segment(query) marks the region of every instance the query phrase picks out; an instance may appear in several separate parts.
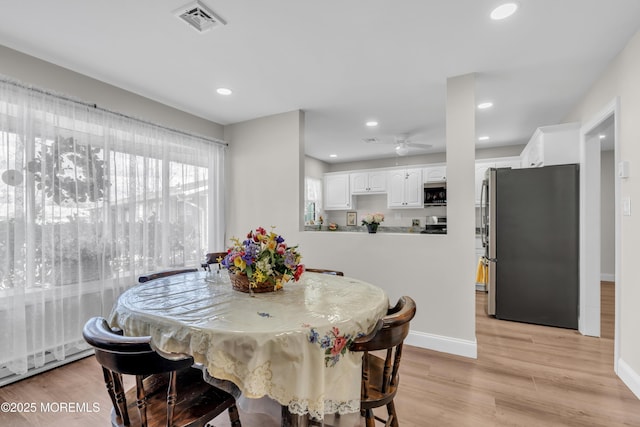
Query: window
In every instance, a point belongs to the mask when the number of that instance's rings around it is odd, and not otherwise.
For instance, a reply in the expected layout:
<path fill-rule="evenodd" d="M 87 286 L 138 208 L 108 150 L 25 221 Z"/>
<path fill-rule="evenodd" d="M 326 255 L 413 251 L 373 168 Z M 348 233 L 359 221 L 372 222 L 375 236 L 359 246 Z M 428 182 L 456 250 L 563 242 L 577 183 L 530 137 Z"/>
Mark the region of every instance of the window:
<path fill-rule="evenodd" d="M 72 352 L 85 347 L 81 334 L 83 323 L 94 315 L 107 316 L 116 297 L 125 289 L 133 285 L 140 274 L 178 266 L 197 266 L 212 247 L 222 247 L 224 225 L 222 204 L 224 145 L 68 100 L 11 82 L 0 81 L 0 284 L 0 321 L 5 327 L 0 330 L 0 340 L 7 348 L 0 357 L 0 372 L 24 373 L 32 367 L 38 368 L 52 359 L 63 360 Z"/>
<path fill-rule="evenodd" d="M 321 214 L 322 206 L 322 180 L 309 177 L 305 177 L 305 199 L 304 222 L 305 225 L 311 225 L 316 224 Z"/>

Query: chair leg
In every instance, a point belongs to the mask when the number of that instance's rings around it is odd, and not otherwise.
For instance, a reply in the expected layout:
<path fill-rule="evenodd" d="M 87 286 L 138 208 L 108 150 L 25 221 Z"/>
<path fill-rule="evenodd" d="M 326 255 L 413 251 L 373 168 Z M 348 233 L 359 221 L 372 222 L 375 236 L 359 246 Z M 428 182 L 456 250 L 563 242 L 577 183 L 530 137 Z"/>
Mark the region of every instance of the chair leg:
<path fill-rule="evenodd" d="M 136 404 L 140 415 L 140 419 L 141 427 L 147 427 L 147 398 L 145 392 L 143 383 L 144 377 L 143 375 L 136 375 Z M 168 418 L 168 425 L 172 422 L 172 418 Z M 170 408 L 170 405 L 167 406 Z M 173 372 L 170 373 L 173 374 Z"/>
<path fill-rule="evenodd" d="M 398 422 L 397 417 L 393 400 L 387 404 L 387 410 L 389 418 L 388 417 L 388 422 L 389 426 L 394 427 L 399 427 L 399 423 Z"/>
<path fill-rule="evenodd" d="M 372 409 L 368 409 L 365 411 L 365 415 L 366 427 L 375 427 L 375 417 Z"/>
<path fill-rule="evenodd" d="M 228 408 L 228 413 L 231 424 L 232 427 L 241 427 L 241 423 L 239 418 L 239 414 L 237 408 L 235 404 L 234 404 Z"/>
<path fill-rule="evenodd" d="M 105 384 L 109 395 L 112 402 L 115 413 L 117 423 L 122 425 L 123 421 L 122 416 L 117 402 L 113 376 L 112 372 L 104 367 L 102 367 Z"/>
<path fill-rule="evenodd" d="M 119 408 L 119 411 L 115 411 L 121 415 L 123 425 L 128 426 L 130 425 L 130 421 L 128 413 L 127 404 L 125 397 L 125 392 L 122 380 L 121 374 L 112 371 L 112 377 L 114 385 L 114 389 L 117 407 Z"/>

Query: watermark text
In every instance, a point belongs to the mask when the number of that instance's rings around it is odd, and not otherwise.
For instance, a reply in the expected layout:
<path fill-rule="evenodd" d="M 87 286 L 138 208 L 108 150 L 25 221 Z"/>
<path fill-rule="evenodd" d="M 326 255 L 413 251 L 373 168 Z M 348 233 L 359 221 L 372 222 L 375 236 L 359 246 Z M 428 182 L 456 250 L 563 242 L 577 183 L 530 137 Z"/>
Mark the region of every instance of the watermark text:
<path fill-rule="evenodd" d="M 97 402 L 70 402 L 61 401 L 57 402 L 4 402 L 0 403 L 0 413 L 83 413 L 93 413 L 100 412 L 100 404 Z"/>

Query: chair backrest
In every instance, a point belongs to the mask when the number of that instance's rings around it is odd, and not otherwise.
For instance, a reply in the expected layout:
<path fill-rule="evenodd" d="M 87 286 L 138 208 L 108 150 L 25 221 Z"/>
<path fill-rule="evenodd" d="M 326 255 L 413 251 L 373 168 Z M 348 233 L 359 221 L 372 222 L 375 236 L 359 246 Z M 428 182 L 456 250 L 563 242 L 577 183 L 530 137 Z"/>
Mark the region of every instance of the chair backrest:
<path fill-rule="evenodd" d="M 183 269 L 179 269 L 169 270 L 158 272 L 152 273 L 145 275 L 139 276 L 138 281 L 140 283 L 144 283 L 148 281 L 156 279 L 175 275 L 182 274 L 199 271 L 197 268 L 185 268 Z"/>
<path fill-rule="evenodd" d="M 353 351 L 372 351 L 391 348 L 402 344 L 409 332 L 410 328 L 410 322 L 416 314 L 416 305 L 414 300 L 408 296 L 404 296 L 399 299 L 396 305 L 388 310 L 386 315 L 378 321 L 377 325 L 371 333 L 365 336 L 355 339 L 350 349 Z"/>
<path fill-rule="evenodd" d="M 219 259 L 222 259 L 226 257 L 227 253 L 226 251 L 222 252 L 216 252 L 208 253 L 205 257 L 205 263 L 208 264 L 219 263 Z"/>
<path fill-rule="evenodd" d="M 214 264 L 219 263 L 222 259 L 226 257 L 227 253 L 226 251 L 224 252 L 217 252 L 207 253 L 204 261 L 201 265 L 201 267 L 205 270 L 210 270 L 210 264 Z"/>
<path fill-rule="evenodd" d="M 147 392 L 155 392 L 163 386 L 167 391 L 166 408 L 166 416 L 167 424 L 172 426 L 177 393 L 176 371 L 188 369 L 193 363 L 193 358 L 187 357 L 176 360 L 170 360 L 161 356 L 150 347 L 150 337 L 128 337 L 121 335 L 121 331 L 111 329 L 105 319 L 101 317 L 93 317 L 83 327 L 83 338 L 94 348 L 97 361 L 102 365 L 104 380 L 115 411 L 116 425 L 128 426 L 131 424 L 126 395 L 123 385 L 122 374 L 136 375 L 136 394 L 138 403 L 140 426 L 147 426 L 147 397 L 144 384 L 147 383 Z M 168 380 L 151 374 L 161 374 L 169 372 Z M 148 382 L 144 376 L 150 376 Z"/>
<path fill-rule="evenodd" d="M 344 273 L 341 271 L 326 269 L 309 268 L 305 268 L 305 271 L 309 272 L 313 272 L 325 274 L 341 276 L 344 276 Z"/>
<path fill-rule="evenodd" d="M 192 357 L 184 355 L 162 355 L 152 349 L 149 337 L 125 337 L 120 330 L 110 328 L 106 320 L 100 317 L 94 317 L 85 324 L 82 337 L 94 348 L 97 361 L 102 365 L 104 380 L 113 405 L 112 422 L 113 427 L 128 427 L 133 425 L 143 427 L 192 427 L 205 425 L 224 411 L 228 409 L 231 426 L 240 427 L 241 425 L 234 399 L 232 395 L 209 384 L 204 380 L 202 370 L 191 367 L 194 361 Z M 124 391 L 122 374 L 130 374 L 136 376 L 136 386 L 128 391 Z"/>
<path fill-rule="evenodd" d="M 416 305 L 414 300 L 407 296 L 402 296 L 394 307 L 390 308 L 385 316 L 378 321 L 375 328 L 370 334 L 355 339 L 349 348 L 352 351 L 364 351 L 363 360 L 361 408 L 368 409 L 384 405 L 388 405 L 396 394 L 398 382 L 398 372 L 401 360 L 403 342 L 410 330 L 410 322 L 416 314 Z M 368 353 L 376 350 L 386 350 L 386 357 L 383 359 Z"/>
<path fill-rule="evenodd" d="M 194 360 L 190 357 L 185 356 L 173 361 L 161 356 L 150 347 L 150 336 L 142 337 L 135 337 L 123 336 L 119 330 L 112 330 L 105 319 L 101 317 L 94 317 L 85 324 L 83 331 L 83 338 L 94 348 L 97 361 L 103 366 L 110 370 L 121 374 L 138 375 L 144 375 L 179 370 L 192 365 Z"/>

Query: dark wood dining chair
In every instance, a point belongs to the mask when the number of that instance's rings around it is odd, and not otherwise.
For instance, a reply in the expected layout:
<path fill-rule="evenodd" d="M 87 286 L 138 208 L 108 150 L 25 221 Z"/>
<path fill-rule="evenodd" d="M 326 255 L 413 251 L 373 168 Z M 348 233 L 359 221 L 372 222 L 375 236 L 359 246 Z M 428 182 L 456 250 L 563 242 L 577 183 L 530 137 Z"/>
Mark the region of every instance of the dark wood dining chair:
<path fill-rule="evenodd" d="M 375 420 L 384 422 L 386 426 L 399 427 L 398 421 L 393 400 L 398 390 L 399 378 L 398 372 L 401 360 L 403 342 L 409 332 L 410 322 L 416 314 L 416 305 L 414 300 L 407 296 L 402 296 L 394 307 L 390 308 L 385 316 L 379 320 L 374 329 L 370 334 L 355 339 L 349 348 L 352 351 L 363 352 L 361 399 L 361 412 L 366 420 L 366 427 L 375 427 Z M 372 409 L 386 406 L 387 412 L 387 420 L 375 415 Z M 369 352 L 385 350 L 387 355 L 383 358 Z"/>
<path fill-rule="evenodd" d="M 162 271 L 139 276 L 138 281 L 140 283 L 144 283 L 148 281 L 156 279 L 175 275 L 179 274 L 183 274 L 192 272 L 196 272 L 199 270 L 196 268 L 187 268 L 183 269 L 178 269 Z"/>
<path fill-rule="evenodd" d="M 111 423 L 113 427 L 161 427 L 202 427 L 227 409 L 232 427 L 241 427 L 234 397 L 204 381 L 201 369 L 193 368 L 193 358 L 182 355 L 170 355 L 177 357 L 169 359 L 162 356 L 150 347 L 150 337 L 133 337 L 123 336 L 119 330 L 112 330 L 105 319 L 101 317 L 94 317 L 85 324 L 83 334 L 84 340 L 94 348 L 97 361 L 102 365 L 104 379 L 113 407 Z M 136 385 L 125 392 L 122 379 L 122 374 L 135 375 Z"/>
<path fill-rule="evenodd" d="M 326 269 L 309 268 L 305 268 L 305 271 L 309 272 L 313 272 L 325 274 L 341 276 L 344 276 L 344 273 L 341 271 Z"/>
<path fill-rule="evenodd" d="M 210 270 L 210 265 L 220 263 L 220 260 L 224 258 L 227 254 L 226 250 L 225 252 L 217 252 L 207 253 L 205 257 L 205 261 L 201 264 L 201 267 L 205 270 Z"/>

